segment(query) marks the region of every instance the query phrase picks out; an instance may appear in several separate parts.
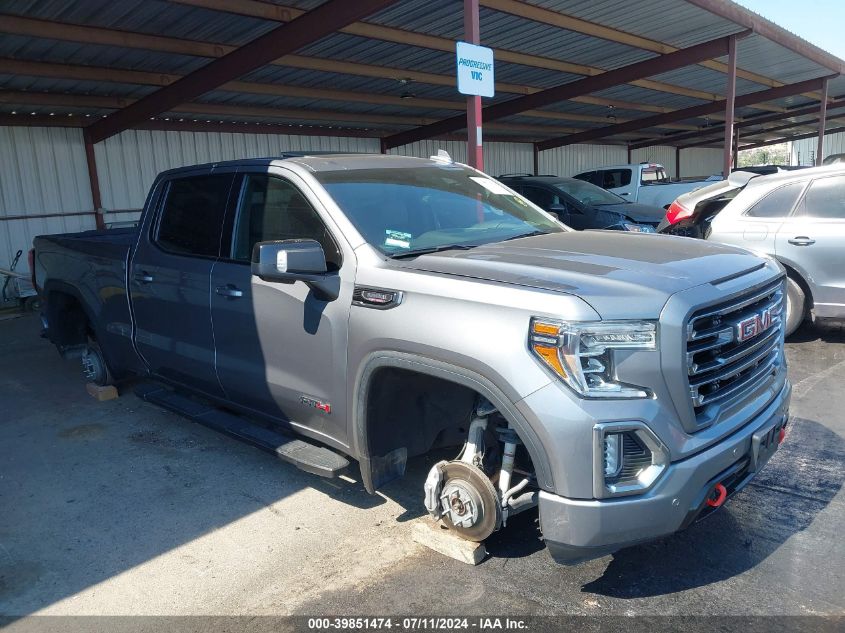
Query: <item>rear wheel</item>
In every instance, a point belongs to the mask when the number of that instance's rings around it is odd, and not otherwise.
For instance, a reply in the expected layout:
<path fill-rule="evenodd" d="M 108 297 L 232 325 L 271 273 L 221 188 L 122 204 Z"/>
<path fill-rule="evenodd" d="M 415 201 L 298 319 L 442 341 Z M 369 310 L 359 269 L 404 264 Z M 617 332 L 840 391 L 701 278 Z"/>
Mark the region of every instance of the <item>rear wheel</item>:
<path fill-rule="evenodd" d="M 83 353 L 81 359 L 83 374 L 86 380 L 101 386 L 104 386 L 113 384 L 113 378 L 109 370 L 101 349 L 98 343 L 92 339 L 89 339 L 87 347 Z"/>
<path fill-rule="evenodd" d="M 23 307 L 24 311 L 29 312 L 38 312 L 41 308 L 41 304 L 40 297 L 36 295 L 37 296 L 31 296 L 26 298 L 24 302 Z"/>
<path fill-rule="evenodd" d="M 806 316 L 806 295 L 798 282 L 791 277 L 787 277 L 786 290 L 786 312 L 785 335 L 789 336 L 795 332 L 804 320 Z"/>

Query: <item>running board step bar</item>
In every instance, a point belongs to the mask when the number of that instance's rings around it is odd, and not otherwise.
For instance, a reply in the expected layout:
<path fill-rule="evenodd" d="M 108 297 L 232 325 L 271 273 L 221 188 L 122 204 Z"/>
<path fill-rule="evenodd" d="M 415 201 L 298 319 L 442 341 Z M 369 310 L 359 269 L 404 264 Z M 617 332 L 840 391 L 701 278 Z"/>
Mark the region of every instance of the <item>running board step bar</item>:
<path fill-rule="evenodd" d="M 343 473 L 350 463 L 345 457 L 327 448 L 260 426 L 241 417 L 206 404 L 201 403 L 155 384 L 142 384 L 135 389 L 136 395 L 143 400 L 157 405 L 189 418 L 193 421 L 268 452 L 306 472 L 333 479 Z"/>

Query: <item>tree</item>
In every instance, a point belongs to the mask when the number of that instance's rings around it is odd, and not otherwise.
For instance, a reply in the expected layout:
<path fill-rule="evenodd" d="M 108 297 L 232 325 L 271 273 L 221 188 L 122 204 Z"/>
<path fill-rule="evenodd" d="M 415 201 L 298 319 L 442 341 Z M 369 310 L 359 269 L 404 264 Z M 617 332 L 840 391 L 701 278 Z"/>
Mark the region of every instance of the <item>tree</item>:
<path fill-rule="evenodd" d="M 790 162 L 788 143 L 784 143 L 750 150 L 739 151 L 738 155 L 738 167 L 745 167 L 774 164 L 781 165 L 788 165 Z"/>

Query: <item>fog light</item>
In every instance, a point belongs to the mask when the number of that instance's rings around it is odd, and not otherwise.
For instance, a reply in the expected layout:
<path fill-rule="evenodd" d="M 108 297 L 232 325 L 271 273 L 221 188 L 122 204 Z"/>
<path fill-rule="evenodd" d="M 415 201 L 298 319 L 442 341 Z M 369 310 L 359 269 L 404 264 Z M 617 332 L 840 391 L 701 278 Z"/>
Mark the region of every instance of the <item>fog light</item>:
<path fill-rule="evenodd" d="M 605 435 L 604 444 L 604 473 L 606 479 L 611 479 L 617 477 L 621 471 L 623 462 L 622 447 L 622 435 L 617 433 L 613 433 Z"/>
<path fill-rule="evenodd" d="M 604 498 L 622 495 L 642 494 L 652 487 L 668 467 L 670 462 L 668 449 L 644 423 L 637 421 L 599 423 L 593 427 L 594 435 L 594 466 L 593 489 L 595 498 Z"/>

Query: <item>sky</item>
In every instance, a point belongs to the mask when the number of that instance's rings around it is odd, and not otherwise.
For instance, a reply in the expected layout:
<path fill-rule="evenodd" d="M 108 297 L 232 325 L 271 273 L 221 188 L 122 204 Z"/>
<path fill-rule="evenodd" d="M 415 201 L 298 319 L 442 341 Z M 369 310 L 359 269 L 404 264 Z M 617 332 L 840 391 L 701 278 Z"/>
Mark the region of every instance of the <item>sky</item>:
<path fill-rule="evenodd" d="M 735 0 L 739 4 L 759 14 L 817 46 L 845 60 L 845 39 L 842 27 L 845 22 L 845 0 Z"/>

